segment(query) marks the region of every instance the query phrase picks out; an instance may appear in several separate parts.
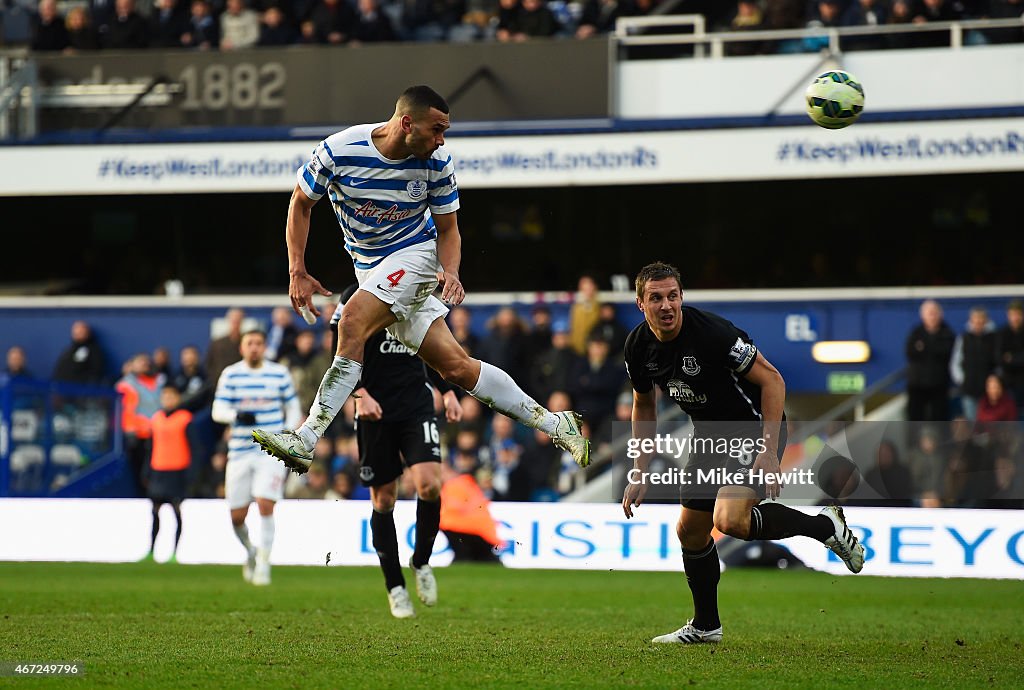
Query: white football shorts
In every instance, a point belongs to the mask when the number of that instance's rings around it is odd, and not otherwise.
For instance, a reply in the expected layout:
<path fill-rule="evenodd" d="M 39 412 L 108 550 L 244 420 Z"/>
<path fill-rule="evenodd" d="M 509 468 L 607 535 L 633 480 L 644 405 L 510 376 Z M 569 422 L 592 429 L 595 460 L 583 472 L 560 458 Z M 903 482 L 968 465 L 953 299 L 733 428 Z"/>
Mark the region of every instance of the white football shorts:
<path fill-rule="evenodd" d="M 231 510 L 247 507 L 256 497 L 277 502 L 282 500 L 287 469 L 280 461 L 258 449 L 229 455 L 225 471 L 225 497 Z"/>
<path fill-rule="evenodd" d="M 355 270 L 360 289 L 369 292 L 391 306 L 391 311 L 398 320 L 386 329 L 415 354 L 419 349 L 430 326 L 436 319 L 445 317 L 449 310 L 433 293 L 438 286 L 437 274 L 440 268 L 435 241 L 427 241 L 398 251 L 386 257 L 372 270 Z"/>

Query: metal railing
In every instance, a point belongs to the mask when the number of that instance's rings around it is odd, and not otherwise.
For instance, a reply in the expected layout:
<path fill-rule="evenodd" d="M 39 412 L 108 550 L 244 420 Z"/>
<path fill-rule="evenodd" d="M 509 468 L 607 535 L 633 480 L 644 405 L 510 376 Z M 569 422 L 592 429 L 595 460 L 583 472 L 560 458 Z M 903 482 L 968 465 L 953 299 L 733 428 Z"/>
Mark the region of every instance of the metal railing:
<path fill-rule="evenodd" d="M 28 138 L 35 136 L 38 124 L 37 111 L 38 75 L 35 63 L 23 53 L 17 52 L 5 53 L 0 54 L 0 142 L 13 137 Z"/>
<path fill-rule="evenodd" d="M 777 30 L 730 32 L 706 32 L 703 15 L 666 15 L 662 16 L 619 17 L 612 37 L 621 46 L 646 46 L 693 45 L 695 58 L 706 57 L 705 49 L 709 49 L 711 59 L 726 56 L 725 45 L 755 42 L 818 40 L 826 38 L 828 50 L 835 55 L 841 52 L 841 39 L 852 37 L 872 37 L 943 32 L 949 34 L 949 48 L 963 49 L 965 32 L 979 30 L 1024 28 L 1024 16 L 1016 19 L 986 19 L 870 26 L 832 27 L 811 27 Z M 654 28 L 667 28 L 681 25 L 693 28 L 687 33 L 642 35 L 643 30 Z"/>

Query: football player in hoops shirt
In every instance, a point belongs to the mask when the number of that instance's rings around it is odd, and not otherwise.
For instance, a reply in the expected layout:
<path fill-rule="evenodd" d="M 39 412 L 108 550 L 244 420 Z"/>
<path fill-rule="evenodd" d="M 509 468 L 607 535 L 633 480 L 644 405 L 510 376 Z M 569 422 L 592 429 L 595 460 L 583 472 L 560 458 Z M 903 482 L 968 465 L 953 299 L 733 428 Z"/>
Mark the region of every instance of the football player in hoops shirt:
<path fill-rule="evenodd" d="M 688 414 L 694 425 L 694 438 L 744 440 L 752 452 L 745 454 L 691 451 L 685 470 L 691 478 L 712 469 L 723 468 L 731 475 L 738 472 L 750 479 L 740 485 L 689 485 L 682 488 L 682 509 L 676 531 L 682 547 L 684 569 L 694 604 L 694 616 L 677 631 L 653 638 L 654 643 L 717 643 L 723 638 L 716 597 L 721 567 L 711 528 L 741 540 L 774 540 L 800 535 L 814 538 L 833 551 L 854 574 L 863 568 L 864 548 L 848 529 L 841 507 L 827 506 L 815 517 L 773 501 L 762 503 L 764 498 L 777 499 L 781 486 L 770 478 L 778 473 L 786 441 L 784 419 L 785 384 L 781 375 L 756 347 L 749 336 L 724 318 L 683 304 L 681 276 L 675 267 L 659 262 L 645 266 L 636 277 L 636 300 L 645 320 L 628 335 L 625 347 L 626 366 L 634 391 L 632 418 L 634 438 L 652 437 L 657 415 L 654 386 L 658 386 Z M 629 519 L 646 494 L 646 483 L 627 483 L 621 505 Z M 651 454 L 641 454 L 633 463 L 640 473 L 647 472 Z M 759 482 L 747 471 L 760 469 L 767 482 Z"/>
<path fill-rule="evenodd" d="M 461 260 L 461 238 L 456 218 L 459 201 L 454 164 L 443 143 L 450 124 L 448 103 L 429 86 L 412 86 L 399 97 L 392 117 L 386 122 L 353 126 L 328 137 L 315 148 L 309 162 L 299 169 L 288 213 L 286 232 L 290 278 L 289 295 L 295 312 L 319 316 L 312 294 L 331 294 L 306 270 L 305 257 L 312 207 L 323 195 L 328 195 L 344 235 L 345 247 L 353 261 L 359 288 L 347 304 L 339 325 L 339 345 L 332 365 L 327 371 L 305 422 L 295 431 L 255 429 L 252 437 L 269 453 L 300 474 L 312 463 L 312 450 L 360 379 L 364 346 L 371 336 L 385 329 L 445 378 L 493 409 L 551 436 L 555 445 L 569 452 L 581 467 L 590 463 L 590 442 L 582 435 L 580 415 L 570 412 L 552 413 L 527 395 L 502 369 L 469 357 L 448 330 L 445 303 L 460 305 L 465 295 L 458 273 Z M 441 300 L 432 294 L 440 284 Z"/>

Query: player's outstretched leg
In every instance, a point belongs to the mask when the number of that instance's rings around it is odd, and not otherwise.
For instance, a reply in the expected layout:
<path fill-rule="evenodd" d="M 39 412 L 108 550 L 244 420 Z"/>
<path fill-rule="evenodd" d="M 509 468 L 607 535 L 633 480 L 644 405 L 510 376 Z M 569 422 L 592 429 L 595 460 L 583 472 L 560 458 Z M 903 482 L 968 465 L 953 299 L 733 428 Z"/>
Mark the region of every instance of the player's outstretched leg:
<path fill-rule="evenodd" d="M 582 434 L 582 417 L 573 411 L 552 413 L 525 393 L 505 371 L 488 363 L 469 357 L 452 335 L 443 317 L 438 317 L 429 327 L 418 353 L 425 362 L 451 383 L 460 386 L 485 405 L 529 427 L 541 430 L 551 436 L 554 445 L 570 453 L 579 466 L 586 467 L 590 462 L 590 441 Z"/>

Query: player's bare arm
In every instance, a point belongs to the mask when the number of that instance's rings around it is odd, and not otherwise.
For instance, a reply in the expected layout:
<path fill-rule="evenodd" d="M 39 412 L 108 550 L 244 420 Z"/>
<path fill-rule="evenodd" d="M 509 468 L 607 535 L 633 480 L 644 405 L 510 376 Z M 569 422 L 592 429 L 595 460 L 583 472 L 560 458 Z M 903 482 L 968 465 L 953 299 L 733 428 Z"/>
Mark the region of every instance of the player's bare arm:
<path fill-rule="evenodd" d="M 311 211 L 317 200 L 310 199 L 299 185 L 295 186 L 289 205 L 286 229 L 286 239 L 289 267 L 289 297 L 294 311 L 299 314 L 304 306 L 315 316 L 320 317 L 320 311 L 314 306 L 312 297 L 314 293 L 328 296 L 332 293 L 327 290 L 313 277 L 307 273 L 304 259 L 310 227 Z"/>
<path fill-rule="evenodd" d="M 443 394 L 442 400 L 445 411 L 446 421 L 450 423 L 457 423 L 461 421 L 463 416 L 463 411 L 457 395 L 452 389 Z"/>
<path fill-rule="evenodd" d="M 438 274 L 438 280 L 442 287 L 442 301 L 452 305 L 460 305 L 464 299 L 465 292 L 459 278 L 459 269 L 461 261 L 461 238 L 457 222 L 457 214 L 453 212 L 448 214 L 437 214 L 432 216 L 438 232 L 437 245 L 438 256 L 441 266 L 441 270 Z"/>
<path fill-rule="evenodd" d="M 744 378 L 761 387 L 761 407 L 763 422 L 762 435 L 766 451 L 759 454 L 752 468 L 769 474 L 777 474 L 780 470 L 778 451 L 785 397 L 785 383 L 781 373 L 759 352 L 756 360 Z M 781 488 L 777 483 L 766 482 L 766 491 L 769 498 L 778 498 Z"/>
<path fill-rule="evenodd" d="M 653 387 L 648 393 L 633 392 L 632 427 L 633 438 L 640 439 L 653 436 L 657 418 L 655 391 Z M 622 506 L 626 517 L 630 519 L 633 515 L 632 508 L 641 504 L 645 495 L 647 487 L 645 483 L 633 483 L 627 482 L 624 494 Z M 634 461 L 634 467 L 641 473 L 647 472 L 651 458 L 650 453 L 641 453 Z"/>

